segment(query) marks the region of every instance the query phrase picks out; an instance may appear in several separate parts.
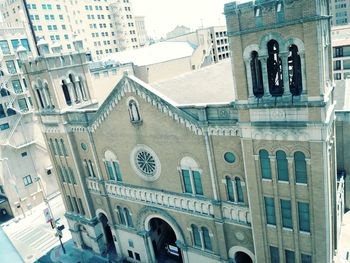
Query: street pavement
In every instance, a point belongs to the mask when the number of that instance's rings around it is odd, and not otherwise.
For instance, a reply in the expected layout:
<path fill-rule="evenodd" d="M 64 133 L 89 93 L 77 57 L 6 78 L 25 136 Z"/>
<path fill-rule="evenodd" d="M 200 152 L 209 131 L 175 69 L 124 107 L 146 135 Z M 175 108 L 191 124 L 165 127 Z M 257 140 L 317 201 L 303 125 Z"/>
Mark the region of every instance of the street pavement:
<path fill-rule="evenodd" d="M 43 203 L 33 208 L 31 211 L 26 213 L 26 218 L 22 215 L 2 224 L 3 229 L 20 254 L 25 262 L 34 262 L 55 247 L 60 244 L 58 237 L 55 236 L 56 231 L 52 229 L 50 224 L 46 222 L 43 211 L 47 207 L 45 203 Z M 68 226 L 64 214 L 65 211 L 62 199 L 60 195 L 55 195 L 49 202 L 52 211 L 55 219 L 60 218 L 59 222 L 67 227 L 63 231 L 63 236 L 62 241 L 65 242 L 71 238 L 70 232 L 68 230 Z"/>

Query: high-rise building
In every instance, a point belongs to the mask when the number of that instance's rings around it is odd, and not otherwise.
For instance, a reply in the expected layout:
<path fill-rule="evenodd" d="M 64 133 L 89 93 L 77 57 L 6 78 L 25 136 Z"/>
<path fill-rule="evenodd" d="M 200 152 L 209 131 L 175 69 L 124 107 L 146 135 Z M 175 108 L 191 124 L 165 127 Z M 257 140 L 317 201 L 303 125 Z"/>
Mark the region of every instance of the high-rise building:
<path fill-rule="evenodd" d="M 329 2 L 325 0 L 291 0 L 283 2 L 277 0 L 240 4 L 235 2 L 224 5 L 232 63 L 228 60 L 181 75 L 153 86 L 127 74 L 118 82 L 102 104 L 98 105 L 93 99 L 99 83 L 92 83 L 85 54 L 80 50 L 67 54 L 50 54 L 44 44 L 42 55 L 33 63 L 25 63 L 26 78 L 35 97 L 33 103 L 38 111 L 53 164 L 58 173 L 58 179 L 67 211 L 66 215 L 73 238 L 78 247 L 91 249 L 100 254 L 107 252 L 112 257 L 124 258 L 132 262 L 157 262 L 173 256 L 180 262 L 224 262 L 247 263 L 278 262 L 331 263 L 336 250 L 342 212 L 343 188 L 338 186 L 338 180 L 344 180 L 342 175 L 337 176 L 335 152 L 335 121 L 330 37 Z M 37 88 L 40 82 L 49 84 L 46 94 Z"/>
<path fill-rule="evenodd" d="M 350 23 L 350 0 L 330 0 L 330 6 L 332 17 L 332 25 L 335 26 L 344 25 Z"/>
<path fill-rule="evenodd" d="M 77 38 L 83 40 L 86 46 L 91 53 L 95 57 L 103 56 L 107 54 L 127 49 L 139 48 L 139 42 L 137 37 L 135 21 L 133 14 L 132 4 L 129 0 L 87 1 L 70 0 L 70 1 L 61 0 L 53 2 L 44 2 L 37 0 L 31 0 L 27 1 L 19 0 L 2 0 L 1 11 L 4 22 L 23 22 L 28 24 L 31 32 L 35 35 L 36 40 L 43 38 L 52 46 L 60 46 L 64 52 L 74 50 L 73 41 Z"/>
<path fill-rule="evenodd" d="M 0 222 L 9 217 L 6 215 L 15 216 L 23 213 L 32 207 L 42 202 L 45 194 L 50 195 L 59 191 L 56 180 L 41 132 L 37 117 L 34 114 L 34 110 L 29 92 L 30 83 L 25 80 L 24 74 L 21 70 L 19 53 L 24 52 L 28 57 L 36 53 L 35 47 L 30 40 L 31 36 L 24 27 L 23 23 L 1 23 L 0 26 L 0 170 L 0 199 L 5 202 L 0 202 Z M 45 83 L 41 83 L 41 88 L 44 88 Z"/>
<path fill-rule="evenodd" d="M 145 24 L 145 17 L 143 16 L 135 16 L 135 20 L 136 30 L 140 46 L 141 47 L 145 46 L 145 45 L 149 44 L 149 40 Z"/>

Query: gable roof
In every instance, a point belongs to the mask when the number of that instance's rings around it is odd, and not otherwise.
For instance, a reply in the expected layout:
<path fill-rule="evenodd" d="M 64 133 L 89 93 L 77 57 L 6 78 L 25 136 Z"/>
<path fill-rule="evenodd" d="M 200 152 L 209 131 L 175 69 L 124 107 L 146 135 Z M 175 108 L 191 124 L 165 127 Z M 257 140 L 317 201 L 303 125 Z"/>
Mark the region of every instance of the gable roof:
<path fill-rule="evenodd" d="M 158 92 L 176 102 L 178 106 L 186 106 L 190 105 L 199 106 L 214 104 L 228 104 L 235 100 L 234 89 L 235 90 L 232 72 L 231 60 L 227 59 L 225 61 L 208 66 L 195 71 L 188 72 L 167 80 L 156 83 L 152 83 L 152 87 Z"/>

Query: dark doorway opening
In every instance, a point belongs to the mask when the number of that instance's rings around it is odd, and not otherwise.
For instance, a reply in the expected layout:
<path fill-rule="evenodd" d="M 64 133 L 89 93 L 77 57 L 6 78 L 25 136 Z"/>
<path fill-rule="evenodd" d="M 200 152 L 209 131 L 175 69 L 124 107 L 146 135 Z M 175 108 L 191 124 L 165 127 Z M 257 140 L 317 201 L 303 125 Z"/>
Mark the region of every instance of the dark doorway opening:
<path fill-rule="evenodd" d="M 99 220 L 101 223 L 103 228 L 104 236 L 105 234 L 106 246 L 106 253 L 110 255 L 116 255 L 116 249 L 114 243 L 114 239 L 109 224 L 108 226 L 108 221 L 107 217 L 103 214 L 100 214 L 99 216 Z"/>
<path fill-rule="evenodd" d="M 235 262 L 238 263 L 253 263 L 252 258 L 251 260 L 250 256 L 243 252 L 237 252 L 235 255 Z"/>
<path fill-rule="evenodd" d="M 183 262 L 182 258 L 182 254 L 180 248 L 176 244 L 177 239 L 174 231 L 168 223 L 161 219 L 157 218 L 154 218 L 149 221 L 150 227 L 150 231 L 152 242 L 154 252 L 157 262 L 163 263 L 181 263 Z"/>

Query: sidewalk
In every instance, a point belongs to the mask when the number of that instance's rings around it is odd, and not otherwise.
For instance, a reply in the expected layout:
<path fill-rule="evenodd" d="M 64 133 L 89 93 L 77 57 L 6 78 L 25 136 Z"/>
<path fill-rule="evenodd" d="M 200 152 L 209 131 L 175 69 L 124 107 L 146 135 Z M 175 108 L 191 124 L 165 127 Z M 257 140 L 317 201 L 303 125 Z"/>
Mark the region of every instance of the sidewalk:
<path fill-rule="evenodd" d="M 89 250 L 80 250 L 76 248 L 73 242 L 73 240 L 70 240 L 63 244 L 66 251 L 66 254 L 64 254 L 61 246 L 58 246 L 51 250 L 50 257 L 50 258 L 52 262 L 61 263 L 69 262 L 70 263 L 96 263 L 119 262 L 124 262 L 119 260 L 113 259 L 115 260 L 110 260 L 97 255 L 91 251 Z"/>
<path fill-rule="evenodd" d="M 350 211 L 349 210 L 346 214 L 345 212 L 343 219 L 341 232 L 338 244 L 338 251 L 334 261 L 336 263 L 350 263 Z M 346 261 L 346 256 L 348 252 L 349 254 L 349 259 L 347 260 Z"/>

